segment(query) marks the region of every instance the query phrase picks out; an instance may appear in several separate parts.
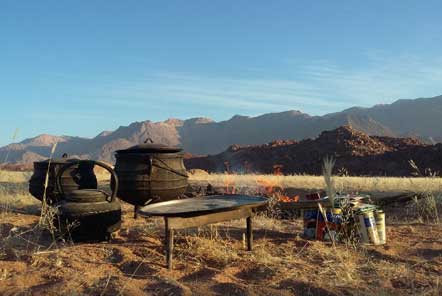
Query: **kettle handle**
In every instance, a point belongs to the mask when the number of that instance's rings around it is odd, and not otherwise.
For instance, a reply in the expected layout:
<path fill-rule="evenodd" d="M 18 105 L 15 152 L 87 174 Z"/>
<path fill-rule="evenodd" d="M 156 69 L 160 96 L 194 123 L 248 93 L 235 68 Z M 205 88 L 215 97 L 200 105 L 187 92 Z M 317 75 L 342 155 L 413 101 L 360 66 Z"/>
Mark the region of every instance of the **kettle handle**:
<path fill-rule="evenodd" d="M 62 167 L 61 167 L 56 176 L 56 183 L 57 189 L 62 197 L 63 196 L 65 195 L 62 184 L 62 176 L 65 171 L 70 167 L 75 165 L 79 165 L 82 163 L 90 163 L 94 166 L 99 166 L 107 170 L 111 175 L 111 183 L 113 182 L 114 186 L 109 202 L 113 202 L 115 200 L 117 192 L 118 192 L 118 178 L 114 170 L 108 165 L 103 162 L 99 161 L 91 160 L 77 160 L 79 161 L 72 162 L 67 164 Z"/>

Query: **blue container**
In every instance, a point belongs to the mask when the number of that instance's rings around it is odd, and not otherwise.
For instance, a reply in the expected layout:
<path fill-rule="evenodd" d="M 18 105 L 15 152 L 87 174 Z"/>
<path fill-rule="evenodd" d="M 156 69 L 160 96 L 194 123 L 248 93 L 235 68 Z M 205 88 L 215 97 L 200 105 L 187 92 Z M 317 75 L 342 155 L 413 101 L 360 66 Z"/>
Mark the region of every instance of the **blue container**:
<path fill-rule="evenodd" d="M 318 213 L 319 211 L 315 209 L 313 210 L 304 210 L 304 220 L 309 220 L 313 219 L 316 220 L 318 216 Z"/>

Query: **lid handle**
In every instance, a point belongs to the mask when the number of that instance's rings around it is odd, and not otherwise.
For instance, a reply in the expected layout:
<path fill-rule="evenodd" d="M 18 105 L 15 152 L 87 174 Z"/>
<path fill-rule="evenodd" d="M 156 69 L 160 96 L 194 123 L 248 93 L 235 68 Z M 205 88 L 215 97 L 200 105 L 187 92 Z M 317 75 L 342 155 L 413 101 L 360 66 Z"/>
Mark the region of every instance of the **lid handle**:
<path fill-rule="evenodd" d="M 149 137 L 145 139 L 147 140 L 144 141 L 144 143 L 149 143 L 147 142 L 154 143 L 154 141 L 152 140 L 153 139 Z"/>

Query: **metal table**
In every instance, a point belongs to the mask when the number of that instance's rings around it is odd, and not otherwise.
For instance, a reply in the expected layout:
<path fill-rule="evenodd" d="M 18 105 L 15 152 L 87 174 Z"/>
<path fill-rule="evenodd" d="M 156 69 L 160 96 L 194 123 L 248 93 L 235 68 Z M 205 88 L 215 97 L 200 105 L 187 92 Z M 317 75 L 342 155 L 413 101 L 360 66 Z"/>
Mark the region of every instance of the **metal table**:
<path fill-rule="evenodd" d="M 267 198 L 261 197 L 242 195 L 216 195 L 214 196 L 208 196 L 200 198 L 195 198 L 162 202 L 149 205 L 138 209 L 138 213 L 142 216 L 146 217 L 153 216 L 160 216 L 164 217 L 165 223 L 165 239 L 166 259 L 167 267 L 172 270 L 172 258 L 174 235 L 174 230 L 184 229 L 194 227 L 236 219 L 246 218 L 246 226 L 247 248 L 250 252 L 253 247 L 252 218 L 254 211 L 257 208 L 264 205 L 268 202 Z"/>

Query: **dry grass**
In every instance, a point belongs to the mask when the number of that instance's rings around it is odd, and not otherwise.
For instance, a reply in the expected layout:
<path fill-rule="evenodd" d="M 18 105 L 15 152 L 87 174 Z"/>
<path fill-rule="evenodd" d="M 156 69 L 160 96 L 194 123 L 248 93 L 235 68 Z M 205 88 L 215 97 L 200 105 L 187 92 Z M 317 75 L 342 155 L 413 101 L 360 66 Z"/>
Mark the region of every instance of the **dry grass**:
<path fill-rule="evenodd" d="M 418 177 L 414 178 L 400 177 L 369 177 L 333 176 L 335 188 L 339 192 L 411 192 L 415 193 L 434 192 L 442 192 L 442 178 L 432 177 Z M 284 176 L 274 175 L 255 175 L 251 174 L 237 175 L 215 174 L 208 175 L 190 175 L 190 182 L 206 182 L 221 187 L 228 183 L 234 182 L 234 186 L 239 187 L 248 187 L 250 188 L 262 186 L 263 179 L 267 183 L 281 188 L 312 189 L 323 190 L 326 186 L 323 176 L 297 175 Z"/>
<path fill-rule="evenodd" d="M 254 218 L 254 252 L 245 252 L 245 220 L 235 220 L 177 233 L 175 248 L 175 271 L 169 271 L 164 267 L 163 223 L 161 219 L 132 219 L 132 207 L 123 204 L 123 225 L 117 239 L 110 243 L 92 244 L 54 244 L 53 237 L 38 226 L 40 202 L 28 194 L 27 179 L 30 175 L 20 172 L 6 172 L 2 177 L 11 182 L 0 184 L 0 232 L 3 236 L 0 240 L 0 294 L 46 294 L 135 295 L 149 294 L 156 295 L 314 295 L 442 295 L 442 228 L 441 224 L 406 223 L 388 224 L 388 246 L 361 246 L 357 248 L 342 244 L 306 240 L 300 237 L 303 222 L 299 219 L 281 220 L 260 214 Z M 431 192 L 442 192 L 442 183 L 439 178 L 384 178 L 332 177 L 337 191 L 366 191 L 419 192 L 430 194 L 428 198 L 410 203 L 418 217 L 434 215 L 434 202 L 439 203 L 439 198 Z M 270 186 L 305 189 L 325 189 L 325 184 L 323 176 L 203 175 L 191 175 L 191 182 L 208 182 L 215 186 L 244 187 L 256 188 Z M 31 215 L 33 209 L 36 215 Z"/>
<path fill-rule="evenodd" d="M 442 178 L 434 177 L 417 177 L 413 178 L 403 177 L 370 177 L 334 176 L 335 187 L 338 192 L 411 192 L 417 193 L 426 192 L 442 192 Z M 298 175 L 283 176 L 273 175 L 255 175 L 251 174 L 237 175 L 215 174 L 190 174 L 190 182 L 207 182 L 215 186 L 224 186 L 228 183 L 230 186 L 255 188 L 262 186 L 263 179 L 269 184 L 286 188 L 309 189 L 324 189 L 326 184 L 323 176 Z M 33 172 L 22 172 L 0 171 L 0 183 L 23 183 L 28 181 Z M 106 172 L 98 171 L 97 174 L 98 181 L 108 180 L 109 176 Z"/>
<path fill-rule="evenodd" d="M 141 294 L 165 295 L 169 294 L 184 295 L 196 294 L 201 295 L 320 295 L 355 295 L 352 291 L 358 290 L 358 295 L 382 294 L 387 295 L 440 295 L 442 243 L 438 238 L 442 233 L 442 227 L 421 224 L 389 225 L 387 247 L 372 247 L 350 248 L 343 244 L 338 244 L 333 248 L 330 243 L 305 240 L 298 235 L 302 232 L 302 220 L 279 220 L 260 215 L 254 218 L 255 240 L 253 253 L 245 251 L 245 220 L 236 220 L 177 233 L 175 248 L 175 271 L 168 271 L 164 265 L 162 219 L 132 219 L 132 207 L 124 206 L 123 226 L 118 237 L 113 243 L 97 244 L 71 244 L 52 247 L 52 239 L 50 235 L 39 232 L 37 228 L 39 217 L 30 215 L 23 209 L 22 213 L 6 212 L 2 218 L 2 223 L 8 230 L 7 235 L 0 240 L 6 261 L 0 260 L 0 293 L 7 291 L 28 294 L 45 294 L 52 292 L 68 294 L 120 295 Z M 29 201 L 36 200 L 20 191 L 15 196 L 21 199 Z"/>
<path fill-rule="evenodd" d="M 11 210 L 16 210 L 20 211 L 33 209 L 32 213 L 38 211 L 41 206 L 40 202 L 28 193 L 28 183 L 5 183 L 0 185 L 0 214 L 4 214 Z"/>
<path fill-rule="evenodd" d="M 31 177 L 33 173 L 34 172 L 27 171 L 21 172 L 23 171 L 16 171 L 0 170 L 0 183 L 27 183 Z M 94 168 L 94 173 L 96 174 L 97 178 L 98 181 L 102 182 L 110 180 L 110 173 L 105 170 L 99 167 L 95 167 L 97 168 Z"/>
<path fill-rule="evenodd" d="M 32 172 L 26 172 L 12 171 L 0 170 L 0 183 L 21 183 L 28 182 L 32 174 Z"/>

